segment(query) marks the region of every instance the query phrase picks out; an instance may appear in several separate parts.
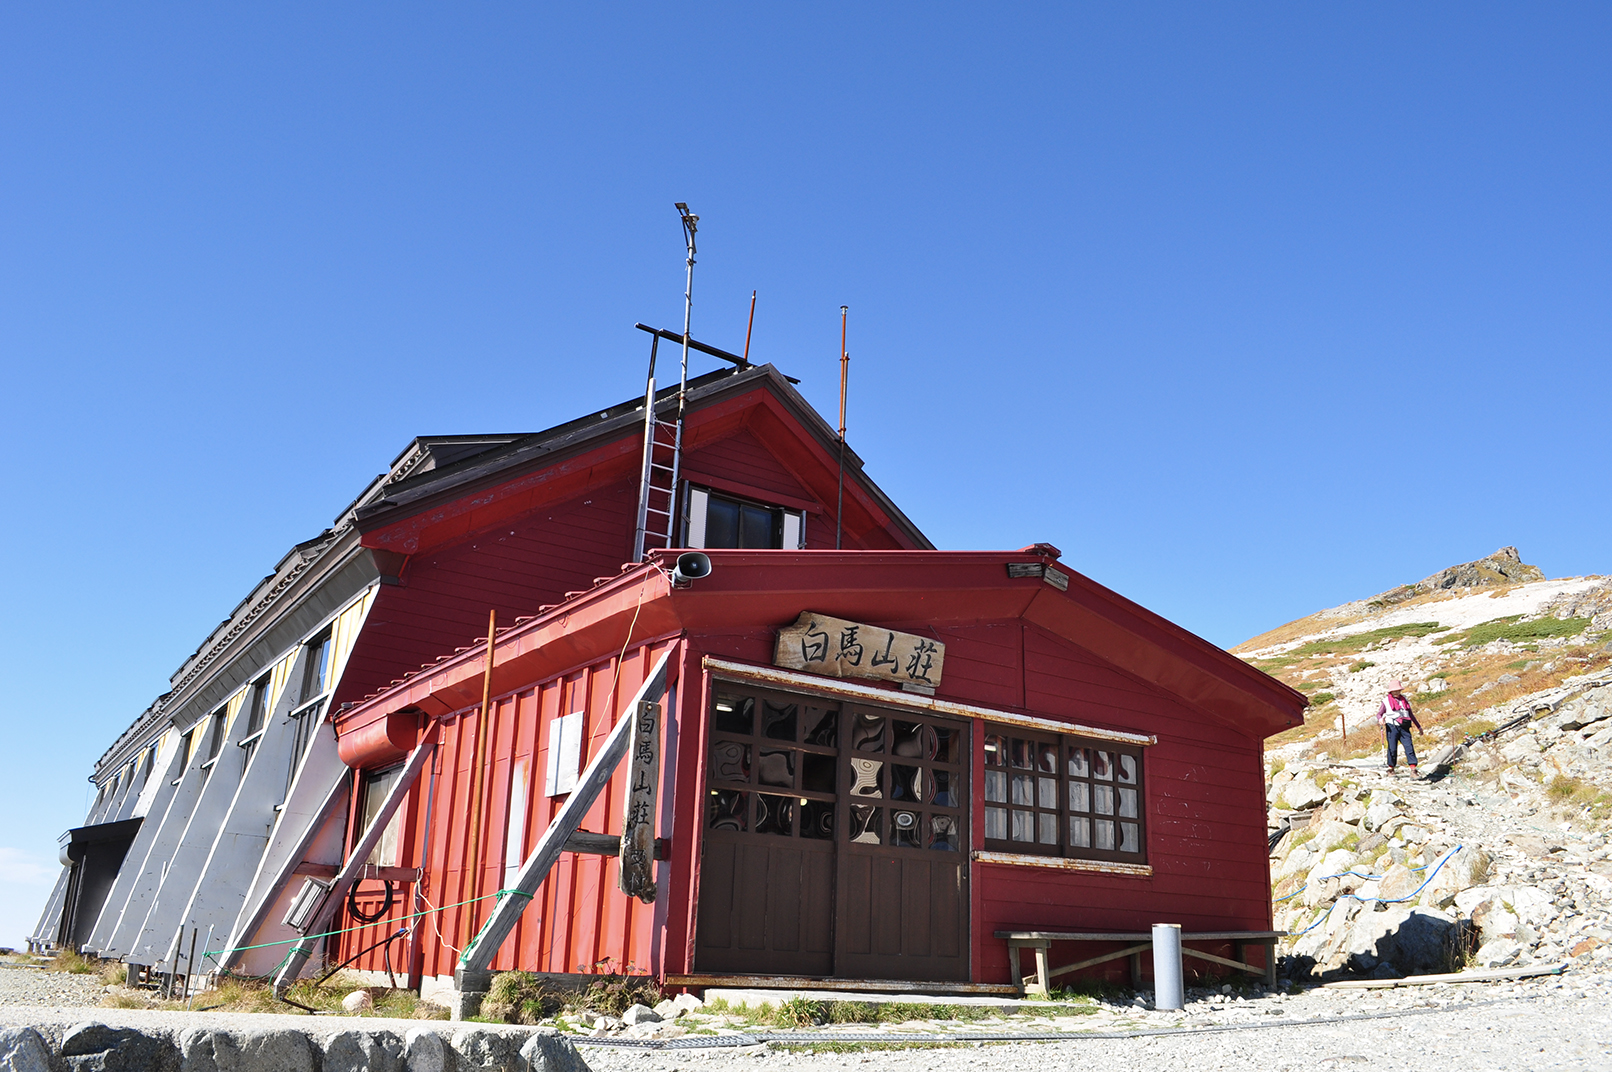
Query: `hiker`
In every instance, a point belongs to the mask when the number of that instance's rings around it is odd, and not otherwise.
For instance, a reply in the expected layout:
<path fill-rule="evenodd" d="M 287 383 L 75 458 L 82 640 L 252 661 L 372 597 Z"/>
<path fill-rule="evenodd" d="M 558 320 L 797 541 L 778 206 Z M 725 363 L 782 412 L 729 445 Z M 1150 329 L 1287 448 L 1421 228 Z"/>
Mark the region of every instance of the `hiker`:
<path fill-rule="evenodd" d="M 1397 774 L 1396 765 L 1398 748 L 1403 745 L 1406 760 L 1413 777 L 1417 777 L 1417 760 L 1410 727 L 1415 726 L 1416 732 L 1425 733 L 1415 716 L 1410 702 L 1403 694 L 1403 682 L 1397 679 L 1388 682 L 1388 694 L 1379 706 L 1375 718 L 1386 727 L 1387 767 L 1391 774 Z"/>

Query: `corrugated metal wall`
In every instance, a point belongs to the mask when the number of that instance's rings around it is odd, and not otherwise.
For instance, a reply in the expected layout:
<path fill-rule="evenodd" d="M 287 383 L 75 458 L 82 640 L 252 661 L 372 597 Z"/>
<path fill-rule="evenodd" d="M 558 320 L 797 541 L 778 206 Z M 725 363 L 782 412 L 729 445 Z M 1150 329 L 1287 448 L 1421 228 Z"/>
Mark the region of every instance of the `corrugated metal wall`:
<path fill-rule="evenodd" d="M 494 700 L 483 729 L 477 707 L 444 719 L 437 755 L 406 803 L 405 829 L 394 864 L 425 869 L 416 908 L 414 889 L 401 886 L 392 909 L 377 922 L 361 926 L 344 910 L 335 926 L 356 928 L 338 939 L 333 955 L 338 962 L 397 932 L 406 914 L 458 905 L 422 918 L 416 931 L 424 976 L 451 975 L 459 953 L 486 921 L 510 867 L 519 867 L 566 798 L 544 794 L 553 722 L 560 716 L 584 711 L 582 767 L 587 765 L 669 640 L 628 649 L 619 664 L 613 657 Z M 493 969 L 553 972 L 647 972 L 658 968 L 650 962 L 656 907 L 627 898 L 618 890 L 616 859 L 564 853 L 494 960 Z M 627 767 L 624 763 L 589 813 L 582 829 L 597 833 L 620 834 Z M 477 734 L 487 733 L 478 820 L 472 815 Z M 381 883 L 365 882 L 354 900 L 369 915 L 385 902 Z M 408 969 L 405 941 L 390 945 L 391 967 L 401 975 Z M 383 948 L 359 958 L 354 968 L 384 970 Z M 511 799 L 526 813 L 511 815 Z M 517 774 L 524 783 L 519 791 L 512 787 Z M 511 844 L 511 832 L 519 832 L 519 844 Z"/>

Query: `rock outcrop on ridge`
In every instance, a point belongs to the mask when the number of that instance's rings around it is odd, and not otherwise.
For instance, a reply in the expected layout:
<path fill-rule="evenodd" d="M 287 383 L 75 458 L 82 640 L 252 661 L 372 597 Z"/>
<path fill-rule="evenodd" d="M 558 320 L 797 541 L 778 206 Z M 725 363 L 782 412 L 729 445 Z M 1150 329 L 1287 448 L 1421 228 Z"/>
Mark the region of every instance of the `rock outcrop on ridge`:
<path fill-rule="evenodd" d="M 1291 974 L 1394 976 L 1453 970 L 1562 963 L 1612 971 L 1612 598 L 1612 581 L 1599 577 L 1547 580 L 1510 547 L 1495 555 L 1433 574 L 1426 581 L 1285 625 L 1236 649 L 1249 661 L 1312 695 L 1308 724 L 1266 743 L 1273 847 L 1271 866 L 1275 927 L 1292 932 L 1285 949 Z M 1376 708 L 1394 677 L 1404 681 L 1426 733 L 1416 738 L 1423 778 L 1388 773 Z"/>

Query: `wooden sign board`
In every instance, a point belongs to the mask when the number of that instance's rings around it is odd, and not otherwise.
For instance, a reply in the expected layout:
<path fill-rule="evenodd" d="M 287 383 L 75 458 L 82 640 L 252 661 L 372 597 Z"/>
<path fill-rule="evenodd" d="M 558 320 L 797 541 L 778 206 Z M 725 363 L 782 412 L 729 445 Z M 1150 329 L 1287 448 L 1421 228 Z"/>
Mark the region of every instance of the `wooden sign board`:
<path fill-rule="evenodd" d="M 775 651 L 775 666 L 803 670 L 841 678 L 853 677 L 930 688 L 940 685 L 946 645 L 937 640 L 831 617 L 806 611 L 793 624 L 779 630 Z"/>
<path fill-rule="evenodd" d="M 645 701 L 639 703 L 631 716 L 634 720 L 629 756 L 629 790 L 625 799 L 623 825 L 619 851 L 619 886 L 623 892 L 645 903 L 653 903 L 657 895 L 653 865 L 655 842 L 656 802 L 659 777 L 659 728 L 661 705 L 657 702 Z"/>

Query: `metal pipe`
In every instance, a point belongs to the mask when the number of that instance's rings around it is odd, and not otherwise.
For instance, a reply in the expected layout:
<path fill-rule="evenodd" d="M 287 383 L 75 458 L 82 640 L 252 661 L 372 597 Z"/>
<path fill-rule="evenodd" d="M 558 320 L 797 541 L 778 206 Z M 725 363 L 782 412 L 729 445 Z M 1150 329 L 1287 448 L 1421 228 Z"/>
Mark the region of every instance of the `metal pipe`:
<path fill-rule="evenodd" d="M 687 267 L 685 297 L 685 320 L 682 338 L 681 380 L 679 389 L 678 420 L 680 425 L 685 411 L 692 303 L 692 275 L 695 264 L 697 224 L 699 217 L 690 213 L 686 203 L 677 203 L 683 227 L 687 251 Z"/>
<path fill-rule="evenodd" d="M 744 367 L 748 365 L 748 356 L 753 328 L 753 324 L 757 292 L 753 289 L 746 335 L 745 346 L 743 354 L 743 363 L 740 367 Z"/>
<path fill-rule="evenodd" d="M 1181 938 L 1181 924 L 1153 924 L 1152 929 L 1152 953 L 1154 973 L 1155 1010 L 1180 1010 L 1184 1008 L 1183 969 Z"/>
<path fill-rule="evenodd" d="M 475 760 L 470 772 L 472 797 L 469 812 L 471 825 L 469 854 L 465 858 L 470 880 L 470 901 L 479 895 L 482 868 L 479 861 L 483 771 L 486 752 L 486 739 L 489 729 L 489 714 L 495 647 L 496 623 L 496 607 L 490 610 L 484 672 L 484 689 L 477 729 Z M 475 904 L 466 906 L 472 923 L 475 915 Z"/>
<path fill-rule="evenodd" d="M 187 959 L 187 973 L 185 979 L 185 997 L 188 1006 L 191 995 L 191 984 L 195 968 L 194 964 L 195 948 L 199 931 L 199 926 L 193 929 Z"/>
<path fill-rule="evenodd" d="M 843 486 L 846 422 L 846 403 L 848 372 L 848 352 L 846 348 L 846 329 L 848 306 L 842 305 L 842 340 L 840 360 L 840 398 L 838 440 L 838 466 L 835 549 L 841 550 L 843 520 Z"/>
<path fill-rule="evenodd" d="M 739 366 L 744 366 L 747 360 L 741 355 L 734 354 L 698 340 L 690 339 L 689 344 L 691 349 L 725 360 Z M 670 342 L 680 343 L 684 337 L 680 334 L 666 329 L 655 328 L 642 323 L 636 323 L 635 328 Z"/>

